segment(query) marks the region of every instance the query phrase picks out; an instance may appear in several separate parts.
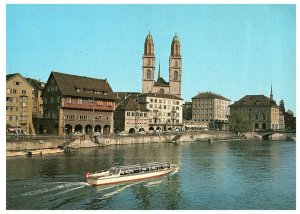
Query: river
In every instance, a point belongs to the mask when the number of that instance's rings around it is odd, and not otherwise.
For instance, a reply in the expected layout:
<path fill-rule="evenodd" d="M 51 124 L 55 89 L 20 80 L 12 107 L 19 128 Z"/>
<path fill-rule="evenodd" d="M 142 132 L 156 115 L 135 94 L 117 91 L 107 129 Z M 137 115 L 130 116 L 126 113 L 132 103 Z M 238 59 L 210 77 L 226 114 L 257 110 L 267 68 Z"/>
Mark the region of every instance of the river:
<path fill-rule="evenodd" d="M 159 143 L 120 145 L 115 145 L 99 148 L 81 148 L 77 153 L 27 157 L 15 157 L 6 159 L 6 209 L 11 210 L 38 210 L 42 209 L 69 210 L 99 209 L 104 210 L 221 210 L 258 210 L 291 210 L 296 209 L 296 143 L 291 141 L 233 141 L 231 142 L 218 142 L 209 144 L 202 142 L 190 142 L 174 144 L 170 143 Z M 135 182 L 109 186 L 97 187 L 90 186 L 85 183 L 85 172 L 92 172 L 106 169 L 114 165 L 124 165 L 151 162 L 154 161 L 166 161 L 180 165 L 179 171 L 164 177 L 141 182 Z"/>

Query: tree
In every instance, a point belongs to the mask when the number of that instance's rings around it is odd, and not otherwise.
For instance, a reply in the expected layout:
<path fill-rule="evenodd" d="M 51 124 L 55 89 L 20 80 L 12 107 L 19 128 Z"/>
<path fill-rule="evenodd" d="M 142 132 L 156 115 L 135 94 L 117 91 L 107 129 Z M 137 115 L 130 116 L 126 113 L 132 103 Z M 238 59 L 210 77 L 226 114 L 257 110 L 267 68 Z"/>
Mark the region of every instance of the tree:
<path fill-rule="evenodd" d="M 282 111 L 284 114 L 285 110 L 285 107 L 284 102 L 282 99 L 279 103 L 279 107 Z"/>
<path fill-rule="evenodd" d="M 248 132 L 252 130 L 252 126 L 251 121 L 247 116 L 245 112 L 239 111 L 234 111 L 230 114 L 228 122 L 229 124 L 229 130 L 234 133 L 236 134 L 240 133 L 244 133 Z"/>

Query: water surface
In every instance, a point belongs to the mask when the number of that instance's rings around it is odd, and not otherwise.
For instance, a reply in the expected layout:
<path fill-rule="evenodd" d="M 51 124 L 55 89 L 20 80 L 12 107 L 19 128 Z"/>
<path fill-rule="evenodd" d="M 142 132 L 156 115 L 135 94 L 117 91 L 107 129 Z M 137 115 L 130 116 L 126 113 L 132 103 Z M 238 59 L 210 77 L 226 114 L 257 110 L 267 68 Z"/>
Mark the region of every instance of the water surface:
<path fill-rule="evenodd" d="M 282 141 L 234 141 L 208 144 L 191 142 L 175 144 L 158 143 L 123 145 L 116 145 L 100 148 L 90 148 L 80 149 L 78 153 L 43 156 L 7 158 L 6 191 L 6 197 L 7 209 L 17 210 L 22 209 L 93 209 L 116 210 L 130 209 L 151 210 L 199 210 L 216 209 L 221 210 L 260 209 L 296 209 L 296 142 Z M 103 170 L 115 165 L 124 165 L 151 162 L 153 161 L 166 161 L 180 165 L 179 171 L 161 178 L 138 182 L 134 182 L 117 185 L 98 187 L 89 186 L 85 182 L 85 172 Z"/>

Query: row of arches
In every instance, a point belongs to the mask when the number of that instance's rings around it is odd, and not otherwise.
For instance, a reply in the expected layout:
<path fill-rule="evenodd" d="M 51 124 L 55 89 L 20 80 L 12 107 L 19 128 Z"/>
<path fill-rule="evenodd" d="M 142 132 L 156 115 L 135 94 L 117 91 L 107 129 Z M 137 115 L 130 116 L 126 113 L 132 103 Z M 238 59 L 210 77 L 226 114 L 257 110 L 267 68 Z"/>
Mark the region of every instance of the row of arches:
<path fill-rule="evenodd" d="M 66 124 L 64 128 L 66 134 L 70 134 L 78 132 L 80 133 L 91 134 L 93 132 L 93 128 L 92 125 L 89 124 L 83 127 L 82 125 L 78 124 L 73 127 L 69 124 Z M 99 132 L 105 134 L 109 134 L 110 132 L 110 126 L 108 125 L 103 126 L 103 128 L 99 125 L 95 125 L 94 130 L 94 132 Z"/>
<path fill-rule="evenodd" d="M 151 132 L 158 131 L 156 132 L 165 131 L 172 131 L 172 127 L 169 127 L 164 129 L 161 127 L 156 127 L 156 128 L 152 126 L 150 126 L 148 131 Z M 143 128 L 135 129 L 137 128 L 130 128 L 128 132 L 131 133 L 142 132 L 146 130 Z M 178 126 L 177 128 L 176 126 L 175 131 L 179 131 L 181 130 Z"/>

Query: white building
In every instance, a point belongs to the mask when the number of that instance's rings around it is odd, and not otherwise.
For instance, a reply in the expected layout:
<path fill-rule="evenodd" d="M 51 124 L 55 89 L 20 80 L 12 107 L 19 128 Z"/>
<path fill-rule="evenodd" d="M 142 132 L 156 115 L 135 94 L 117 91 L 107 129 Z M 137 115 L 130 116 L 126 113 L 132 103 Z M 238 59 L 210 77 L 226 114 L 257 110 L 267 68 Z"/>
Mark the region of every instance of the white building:
<path fill-rule="evenodd" d="M 159 131 L 166 131 L 168 130 L 173 131 L 177 130 L 182 131 L 182 108 L 183 100 L 177 96 L 165 94 L 146 93 L 139 96 L 139 101 L 140 105 L 144 106 L 149 110 L 148 114 L 148 119 L 149 129 L 145 131 L 150 131 L 154 130 Z"/>

